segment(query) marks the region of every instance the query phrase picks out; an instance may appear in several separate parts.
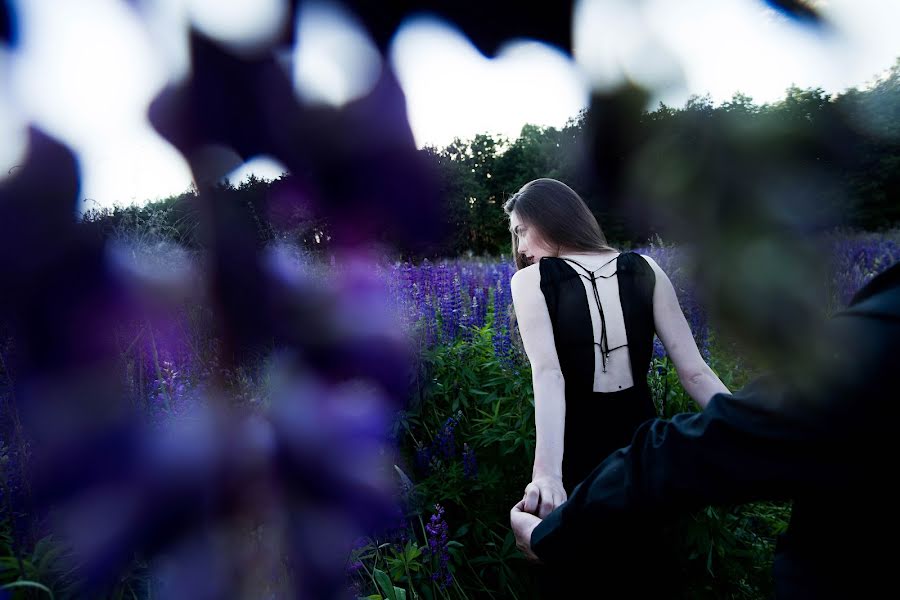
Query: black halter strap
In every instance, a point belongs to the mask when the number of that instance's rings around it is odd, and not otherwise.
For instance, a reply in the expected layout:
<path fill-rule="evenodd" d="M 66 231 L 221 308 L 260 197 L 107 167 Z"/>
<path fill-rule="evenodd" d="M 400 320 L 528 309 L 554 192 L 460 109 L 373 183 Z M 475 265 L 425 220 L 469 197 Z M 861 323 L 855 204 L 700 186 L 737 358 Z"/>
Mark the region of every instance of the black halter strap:
<path fill-rule="evenodd" d="M 579 273 L 579 276 L 590 282 L 592 287 L 594 298 L 598 308 L 601 322 L 601 338 L 600 343 L 594 342 L 594 345 L 600 345 L 602 364 L 602 371 L 606 373 L 606 365 L 610 351 L 626 346 L 626 344 L 610 349 L 608 344 L 607 331 L 604 312 L 597 287 L 597 278 L 608 279 L 616 275 L 617 271 L 607 275 L 598 275 L 595 273 L 619 257 L 617 256 L 591 271 L 576 261 L 565 257 L 559 257 L 564 260 L 576 265 L 586 272 L 587 276 Z"/>

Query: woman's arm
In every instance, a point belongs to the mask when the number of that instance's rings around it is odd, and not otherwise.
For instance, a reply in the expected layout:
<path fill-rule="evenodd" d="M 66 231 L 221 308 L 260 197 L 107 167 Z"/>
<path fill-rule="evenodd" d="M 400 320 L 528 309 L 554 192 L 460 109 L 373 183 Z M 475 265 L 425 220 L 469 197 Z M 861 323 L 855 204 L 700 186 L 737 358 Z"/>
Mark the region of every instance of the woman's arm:
<path fill-rule="evenodd" d="M 511 280 L 511 288 L 516 317 L 525 351 L 531 364 L 535 405 L 536 443 L 532 481 L 526 489 L 525 510 L 543 517 L 567 499 L 562 483 L 562 469 L 565 416 L 565 385 L 555 347 L 552 325 L 540 285 L 539 265 L 535 264 L 518 271 Z"/>
<path fill-rule="evenodd" d="M 679 304 L 673 285 L 665 273 L 651 257 L 643 256 L 653 269 L 656 276 L 653 298 L 654 321 L 657 334 L 675 366 L 680 381 L 685 390 L 697 403 L 701 408 L 705 408 L 712 396 L 718 393 L 730 393 L 727 388 L 705 362 L 700 354 L 689 326 Z"/>

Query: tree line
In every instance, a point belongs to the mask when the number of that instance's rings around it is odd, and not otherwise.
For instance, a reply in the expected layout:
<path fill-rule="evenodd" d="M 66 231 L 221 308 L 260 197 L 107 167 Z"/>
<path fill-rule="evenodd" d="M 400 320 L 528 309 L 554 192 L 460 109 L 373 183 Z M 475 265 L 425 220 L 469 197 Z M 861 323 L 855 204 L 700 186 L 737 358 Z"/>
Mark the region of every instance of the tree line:
<path fill-rule="evenodd" d="M 831 95 L 820 89 L 789 88 L 781 101 L 757 105 L 749 96 L 737 93 L 728 101 L 715 106 L 709 96 L 693 96 L 680 109 L 660 103 L 654 110 L 644 110 L 632 124 L 631 136 L 639 146 L 674 140 L 670 151 L 683 154 L 685 178 L 697 170 L 690 149 L 703 141 L 707 131 L 727 131 L 740 140 L 766 131 L 768 161 L 783 148 L 805 148 L 804 158 L 829 178 L 814 201 L 833 216 L 829 223 L 865 230 L 879 230 L 900 225 L 900 59 L 891 70 L 868 87 Z M 640 244 L 656 233 L 653 222 L 634 224 L 620 206 L 609 202 L 585 160 L 604 141 L 592 138 L 590 114 L 586 109 L 559 128 L 525 125 L 515 140 L 487 133 L 466 140 L 456 139 L 444 148 L 426 147 L 420 151 L 438 186 L 444 227 L 440 239 L 427 247 L 401 248 L 408 258 L 492 254 L 508 251 L 510 238 L 501 205 L 526 182 L 542 176 L 563 180 L 581 194 L 593 211 L 611 242 L 620 245 Z M 270 201 L 274 187 L 289 183 L 292 176 L 287 174 L 272 182 L 252 177 L 236 185 L 223 182 L 217 185 L 218 200 L 229 199 L 248 216 L 260 243 L 286 238 L 311 250 L 327 249 L 331 238 L 328 220 L 314 211 L 298 210 L 289 218 L 272 219 Z M 158 233 L 191 247 L 203 246 L 202 227 L 195 189 L 179 195 L 142 205 L 88 210 L 81 219 L 107 233 L 118 231 Z M 619 158 L 644 164 L 624 166 L 626 171 L 643 174 L 652 171 L 653 151 Z M 748 144 L 734 170 L 749 178 L 747 165 L 762 159 L 752 155 L 761 149 Z M 790 195 L 777 201 L 791 203 Z"/>

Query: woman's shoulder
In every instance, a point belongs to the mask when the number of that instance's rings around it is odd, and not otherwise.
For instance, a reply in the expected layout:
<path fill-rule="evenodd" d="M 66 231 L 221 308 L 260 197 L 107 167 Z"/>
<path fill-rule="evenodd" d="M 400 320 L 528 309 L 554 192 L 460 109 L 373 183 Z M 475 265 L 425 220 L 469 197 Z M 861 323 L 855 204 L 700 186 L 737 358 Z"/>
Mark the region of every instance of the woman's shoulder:
<path fill-rule="evenodd" d="M 514 273 L 511 279 L 511 286 L 515 286 L 519 287 L 540 282 L 540 263 L 535 263 L 533 264 L 518 270 Z"/>
<path fill-rule="evenodd" d="M 513 273 L 511 281 L 511 287 L 514 294 L 526 292 L 540 293 L 564 280 L 577 275 L 567 269 L 563 260 L 555 257 L 544 257 L 538 261 Z"/>
<path fill-rule="evenodd" d="M 541 281 L 545 286 L 564 281 L 573 277 L 577 277 L 577 274 L 564 258 L 553 256 L 541 257 L 541 259 L 536 263 L 528 268 L 537 268 Z"/>
<path fill-rule="evenodd" d="M 513 275 L 510 282 L 510 290 L 513 301 L 518 310 L 529 310 L 528 307 L 537 305 L 539 300 L 543 302 L 543 293 L 541 287 L 540 265 L 536 263 L 516 271 Z"/>
<path fill-rule="evenodd" d="M 656 261 L 649 255 L 631 251 L 620 253 L 619 262 L 622 263 L 634 265 L 634 268 L 641 268 L 645 270 L 649 267 L 654 273 L 664 273 Z"/>

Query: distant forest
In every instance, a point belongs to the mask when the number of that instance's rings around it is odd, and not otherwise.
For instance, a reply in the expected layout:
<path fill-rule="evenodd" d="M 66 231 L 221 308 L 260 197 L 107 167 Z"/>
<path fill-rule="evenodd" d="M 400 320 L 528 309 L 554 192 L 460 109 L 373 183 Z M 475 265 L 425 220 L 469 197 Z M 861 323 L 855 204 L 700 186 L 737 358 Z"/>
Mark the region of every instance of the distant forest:
<path fill-rule="evenodd" d="M 674 157 L 682 160 L 686 178 L 698 172 L 691 160 L 710 160 L 702 152 L 706 132 L 726 130 L 736 138 L 766 135 L 775 148 L 788 147 L 787 154 L 808 142 L 804 159 L 828 176 L 828 185 L 816 201 L 836 225 L 867 230 L 880 230 L 900 225 L 900 59 L 889 72 L 865 89 L 855 89 L 833 96 L 820 89 L 789 88 L 783 100 L 761 106 L 742 93 L 717 106 L 706 96 L 690 98 L 681 109 L 660 104 L 654 111 L 643 111 L 631 126 L 630 137 L 639 144 L 665 140 L 663 148 L 679 157 L 667 156 L 669 171 Z M 589 136 L 591 113 L 585 110 L 561 128 L 525 125 L 515 141 L 484 133 L 469 140 L 458 139 L 443 149 L 429 147 L 419 151 L 438 181 L 445 227 L 443 238 L 429 247 L 404 252 L 411 257 L 498 254 L 509 250 L 509 235 L 501 204 L 525 182 L 540 177 L 553 177 L 568 183 L 587 200 L 611 242 L 623 245 L 641 244 L 655 233 L 652 223 L 636 226 L 606 200 L 583 161 L 603 141 Z M 105 232 L 154 232 L 191 247 L 202 247 L 195 190 L 143 205 L 87 210 L 82 219 Z M 270 220 L 269 200 L 276 187 L 290 181 L 291 175 L 269 182 L 252 177 L 236 185 L 220 183 L 218 198 L 233 198 L 235 205 L 251 213 L 260 244 L 276 239 L 288 239 L 311 250 L 328 249 L 330 237 L 328 219 L 300 209 L 289 219 Z M 763 159 L 744 151 L 734 161 L 735 180 L 752 175 L 746 164 Z M 643 164 L 634 177 L 646 179 L 652 165 Z M 652 161 L 653 154 L 646 152 L 628 160 Z M 637 181 L 630 193 L 640 195 L 642 182 Z M 833 140 L 834 149 L 820 142 L 823 138 Z"/>

